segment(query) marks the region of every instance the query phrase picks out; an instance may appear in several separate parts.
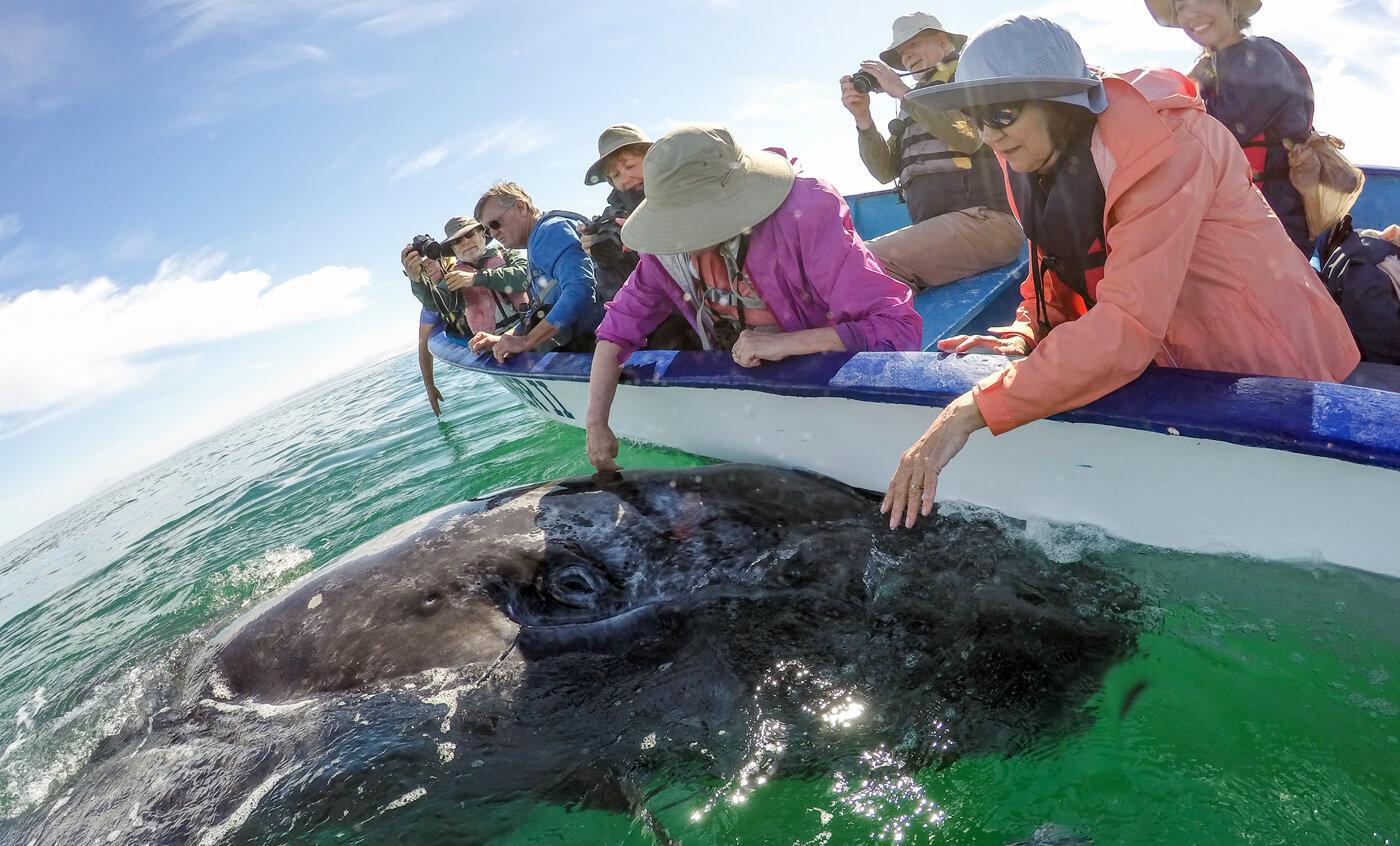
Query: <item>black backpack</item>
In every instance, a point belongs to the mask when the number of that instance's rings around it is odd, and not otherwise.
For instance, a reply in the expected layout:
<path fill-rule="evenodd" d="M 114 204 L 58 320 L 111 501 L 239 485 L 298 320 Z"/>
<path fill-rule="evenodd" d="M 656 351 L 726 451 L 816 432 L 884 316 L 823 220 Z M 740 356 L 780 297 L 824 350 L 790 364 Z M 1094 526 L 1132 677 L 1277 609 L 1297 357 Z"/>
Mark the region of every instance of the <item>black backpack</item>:
<path fill-rule="evenodd" d="M 1340 307 L 1358 345 L 1363 361 L 1384 364 L 1400 364 L 1400 297 L 1395 280 L 1379 266 L 1388 258 L 1400 258 L 1400 248 L 1384 239 L 1361 234 L 1352 228 L 1351 217 L 1347 216 L 1335 228 L 1323 251 L 1322 278 L 1329 292 Z"/>

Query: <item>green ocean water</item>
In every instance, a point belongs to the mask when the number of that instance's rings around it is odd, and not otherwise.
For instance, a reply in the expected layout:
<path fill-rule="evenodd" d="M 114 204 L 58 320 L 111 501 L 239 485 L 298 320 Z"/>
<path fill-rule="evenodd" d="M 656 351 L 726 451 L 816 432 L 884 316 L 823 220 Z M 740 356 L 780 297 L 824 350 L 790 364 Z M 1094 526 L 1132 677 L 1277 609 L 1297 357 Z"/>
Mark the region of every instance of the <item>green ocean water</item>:
<path fill-rule="evenodd" d="M 773 782 L 711 806 L 715 785 L 658 785 L 649 806 L 674 838 L 688 844 L 1010 843 L 1049 822 L 1098 844 L 1400 844 L 1400 582 L 1353 571 L 1179 555 L 1115 544 L 1089 531 L 1029 527 L 1034 539 L 1054 559 L 1097 556 L 1138 584 L 1147 605 L 1137 652 L 1113 670 L 1092 702 L 1090 727 L 1010 755 L 969 756 L 944 769 L 915 772 L 874 764 L 855 781 L 846 772 Z M 447 401 L 440 422 L 429 414 L 410 355 L 354 372 L 299 396 L 125 481 L 0 550 L 0 844 L 21 815 L 53 799 L 82 774 L 91 751 L 150 703 L 182 656 L 239 611 L 386 529 L 434 508 L 498 488 L 588 472 L 581 431 L 541 421 L 487 378 L 460 372 L 440 374 Z M 500 843 L 655 843 L 654 836 L 629 816 L 542 804 L 520 810 L 522 823 Z M 688 466 L 700 460 L 682 453 L 623 446 L 623 466 Z M 316 843 L 371 842 L 348 830 L 326 830 Z"/>

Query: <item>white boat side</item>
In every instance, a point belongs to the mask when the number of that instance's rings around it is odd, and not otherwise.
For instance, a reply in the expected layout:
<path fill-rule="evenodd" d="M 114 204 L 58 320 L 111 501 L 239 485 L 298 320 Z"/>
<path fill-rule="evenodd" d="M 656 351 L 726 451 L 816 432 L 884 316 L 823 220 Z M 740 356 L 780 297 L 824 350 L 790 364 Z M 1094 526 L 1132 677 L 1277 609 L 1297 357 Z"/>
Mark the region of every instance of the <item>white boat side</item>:
<path fill-rule="evenodd" d="M 1273 561 L 1330 563 L 1400 578 L 1400 394 L 1370 388 L 1296 380 L 1153 368 L 1132 384 L 1092 405 L 994 437 L 985 431 L 976 434 L 939 480 L 938 500 L 969 502 L 1020 519 L 1095 526 L 1126 541 L 1191 552 L 1243 555 Z M 803 468 L 828 475 L 861 489 L 882 492 L 903 451 L 923 432 L 941 407 L 1006 362 L 991 356 L 954 357 L 936 353 L 874 353 L 818 355 L 744 371 L 720 353 L 641 352 L 625 366 L 610 420 L 618 436 L 719 459 Z M 590 355 L 572 354 L 521 355 L 504 365 L 470 354 L 461 340 L 438 334 L 429 344 L 435 356 L 454 365 L 490 375 L 534 410 L 561 423 L 583 426 Z"/>

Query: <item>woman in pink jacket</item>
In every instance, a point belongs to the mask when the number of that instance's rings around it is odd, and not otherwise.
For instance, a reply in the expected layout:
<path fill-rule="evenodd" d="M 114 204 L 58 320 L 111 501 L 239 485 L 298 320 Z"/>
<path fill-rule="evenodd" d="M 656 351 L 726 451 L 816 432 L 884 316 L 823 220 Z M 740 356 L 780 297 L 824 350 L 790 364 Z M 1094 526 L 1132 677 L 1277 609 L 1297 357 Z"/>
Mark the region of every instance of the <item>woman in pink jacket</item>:
<path fill-rule="evenodd" d="M 844 199 L 833 187 L 817 179 L 796 177 L 787 158 L 770 151 L 745 153 L 722 126 L 682 126 L 655 142 L 643 160 L 647 197 L 625 223 L 622 233 L 625 244 L 643 255 L 641 261 L 611 303 L 596 333 L 587 418 L 587 449 L 590 462 L 600 470 L 616 470 L 617 442 L 608 422 L 622 363 L 674 309 L 691 322 L 704 348 L 726 350 L 744 368 L 816 352 L 918 350 L 923 322 L 911 305 L 908 287 L 885 274 L 856 233 Z"/>
<path fill-rule="evenodd" d="M 1013 362 L 951 403 L 902 458 L 882 505 L 893 527 L 932 512 L 938 474 L 977 430 L 987 426 L 994 434 L 1090 403 L 1135 379 L 1149 364 L 1338 382 L 1350 374 L 1360 357 L 1342 315 L 1250 179 L 1250 166 L 1231 132 L 1207 114 L 1191 80 L 1173 71 L 1130 72 L 1120 76 L 1090 71 L 1069 32 L 1042 18 L 1021 16 L 991 23 L 966 46 L 957 82 L 910 95 L 931 109 L 963 109 L 1002 162 L 1014 209 L 1031 243 L 1032 270 L 1015 323 L 984 336 L 960 336 L 939 342 L 943 351 L 964 352 L 980 347 L 1026 358 Z"/>

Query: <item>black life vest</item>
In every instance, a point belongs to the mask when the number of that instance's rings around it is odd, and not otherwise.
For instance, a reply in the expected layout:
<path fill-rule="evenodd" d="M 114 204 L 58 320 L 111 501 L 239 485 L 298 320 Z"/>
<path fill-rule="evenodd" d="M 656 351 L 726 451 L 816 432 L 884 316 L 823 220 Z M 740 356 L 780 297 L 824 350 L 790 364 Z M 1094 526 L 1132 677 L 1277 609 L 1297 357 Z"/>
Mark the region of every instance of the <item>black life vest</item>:
<path fill-rule="evenodd" d="M 1388 260 L 1400 262 L 1400 248 L 1385 239 L 1353 231 L 1350 215 L 1335 227 L 1321 254 L 1324 258 L 1321 276 L 1329 292 L 1338 304 L 1359 347 L 1364 362 L 1400 365 L 1400 282 L 1380 265 Z"/>
<path fill-rule="evenodd" d="M 1008 179 L 1021 225 L 1030 243 L 1032 278 L 1037 299 L 1039 331 L 1042 336 L 1050 329 L 1045 278 L 1049 274 L 1072 292 L 1077 301 L 1069 303 L 1069 310 L 1082 315 L 1093 307 L 1108 255 L 1103 224 L 1106 201 L 1105 190 L 1091 154 L 1092 131 L 1086 131 L 1068 145 L 1054 171 L 1048 174 L 1008 172 Z"/>

